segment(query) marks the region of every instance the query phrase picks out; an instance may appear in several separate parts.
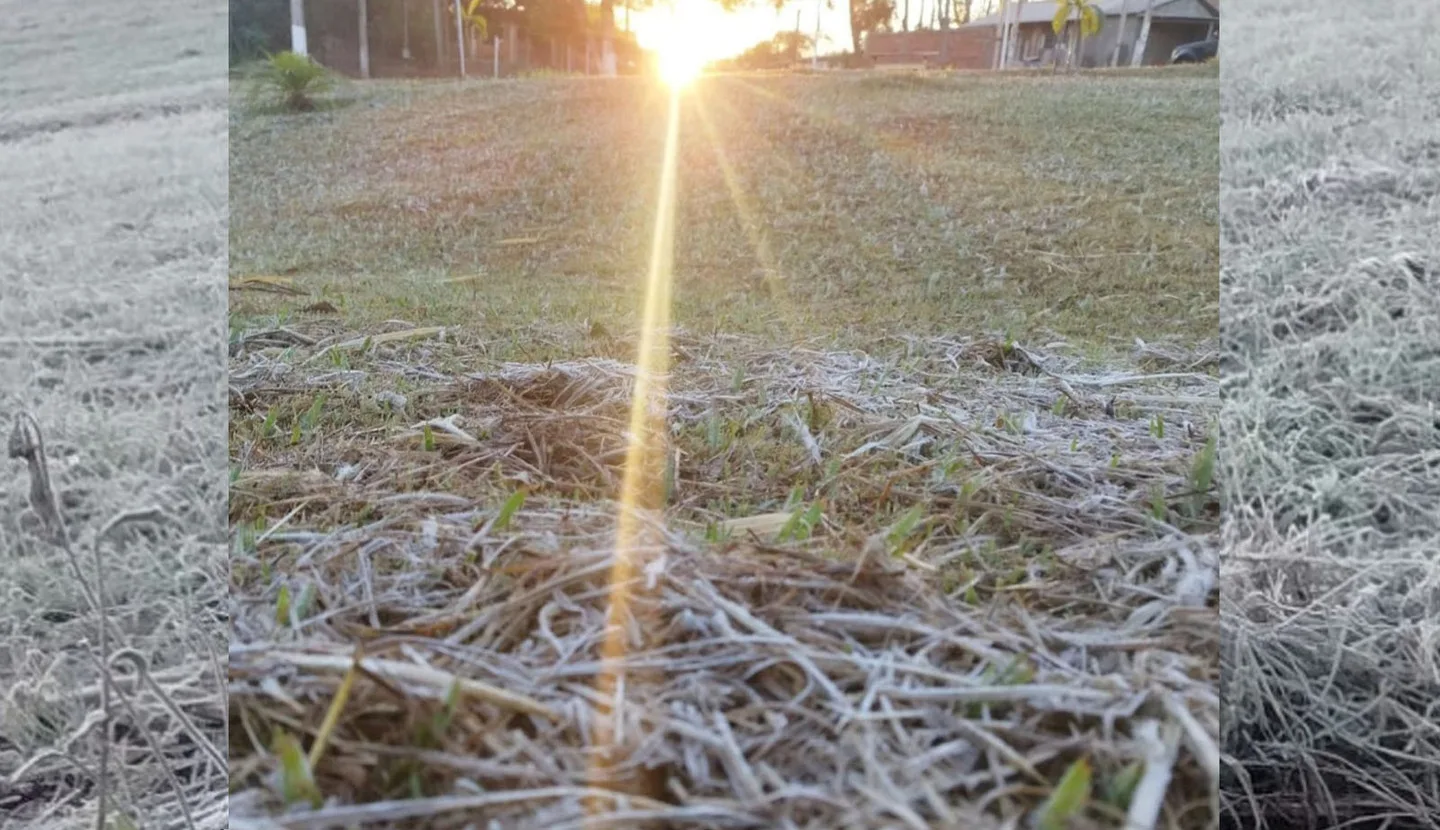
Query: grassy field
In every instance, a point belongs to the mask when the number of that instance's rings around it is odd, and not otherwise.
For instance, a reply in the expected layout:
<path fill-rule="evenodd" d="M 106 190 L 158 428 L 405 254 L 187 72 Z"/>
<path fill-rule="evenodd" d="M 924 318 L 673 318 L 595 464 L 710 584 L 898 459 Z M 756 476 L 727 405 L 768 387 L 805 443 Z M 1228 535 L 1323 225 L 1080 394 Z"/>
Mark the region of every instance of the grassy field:
<path fill-rule="evenodd" d="M 224 402 L 221 310 L 226 215 L 224 12 L 177 0 L 155 0 L 90 8 L 8 1 L 1 3 L 0 66 L 0 272 L 0 415 L 6 435 L 22 412 L 31 413 L 45 441 L 46 464 L 87 583 L 96 585 L 92 548 L 100 547 L 112 655 L 127 647 L 142 658 L 156 684 L 139 689 L 134 661 L 118 655 L 110 671 L 120 695 L 111 702 L 114 740 L 107 763 L 110 827 L 227 827 L 223 703 L 226 614 Z M 12 436 L 0 500 L 0 827 L 93 828 L 98 800 L 100 685 L 99 623 L 63 549 L 45 540 L 28 505 L 29 473 Z M 158 511 L 99 542 L 96 535 L 111 517 L 154 507 Z M 144 47 L 115 49 L 115 37 L 133 38 L 144 31 Z"/>
<path fill-rule="evenodd" d="M 1218 175 L 1214 69 L 1116 76 L 969 78 L 890 74 L 707 77 L 682 99 L 672 314 L 661 374 L 636 369 L 648 333 L 640 323 L 665 136 L 666 95 L 641 79 L 359 85 L 307 115 L 231 110 L 231 583 L 238 607 L 231 653 L 232 827 L 264 827 L 286 801 L 321 799 L 285 820 L 445 828 L 493 818 L 508 827 L 579 827 L 587 811 L 631 827 L 1000 827 L 1030 817 L 1200 829 L 1215 820 L 1218 653 L 1214 582 L 1218 498 L 1211 485 L 1218 386 L 1215 192 L 1195 185 Z M 1093 793 L 1067 808 L 1053 798 L 1064 775 L 1093 775 Z"/>
<path fill-rule="evenodd" d="M 1203 69 L 1181 77 L 981 80 L 888 74 L 834 79 L 729 76 L 707 79 L 686 99 L 681 130 L 675 321 L 692 330 L 755 333 L 773 341 L 836 337 L 868 347 L 889 334 L 1009 333 L 1033 342 L 1067 339 L 1085 348 L 1130 349 L 1134 337 L 1192 343 L 1217 336 L 1216 193 L 1204 185 L 1218 176 L 1216 73 Z M 664 90 L 648 84 L 554 80 L 474 85 L 377 84 L 350 105 L 303 119 L 238 117 L 233 121 L 231 275 L 293 274 L 359 321 L 400 315 L 419 324 L 474 324 L 498 339 L 544 323 L 558 329 L 588 319 L 616 332 L 635 325 L 651 238 L 667 103 Z M 584 343 L 557 333 L 559 353 L 585 351 Z M 241 319 L 270 307 L 240 300 L 233 311 Z"/>
<path fill-rule="evenodd" d="M 1228 27 L 1222 138 L 1223 355 L 1226 362 L 1222 488 L 1226 494 L 1224 605 L 1226 823 L 1233 827 L 1434 827 L 1440 804 L 1440 729 L 1434 716 L 1436 635 L 1437 464 L 1440 449 L 1435 392 L 1440 386 L 1435 229 L 1440 222 L 1440 145 L 1432 126 L 1440 113 L 1428 86 L 1440 64 L 1425 35 L 1440 22 L 1440 10 L 1422 1 L 1394 3 L 1386 20 L 1333 23 L 1343 3 L 1284 2 L 1236 6 Z"/>

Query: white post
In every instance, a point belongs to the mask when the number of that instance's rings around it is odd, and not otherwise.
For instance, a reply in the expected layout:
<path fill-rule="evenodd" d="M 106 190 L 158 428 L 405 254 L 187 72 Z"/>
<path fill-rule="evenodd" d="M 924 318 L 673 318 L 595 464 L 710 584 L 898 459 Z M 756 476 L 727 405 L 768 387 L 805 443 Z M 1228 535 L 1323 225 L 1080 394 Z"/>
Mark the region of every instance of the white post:
<path fill-rule="evenodd" d="M 1020 27 L 1023 22 L 1023 11 L 1026 0 L 1019 0 L 1015 4 L 1015 9 L 1010 30 L 1009 44 L 1007 54 L 1007 63 L 1015 61 L 1017 47 L 1021 49 L 1020 55 L 1023 59 L 1023 41 L 1017 44 L 1017 38 L 1021 31 Z"/>
<path fill-rule="evenodd" d="M 501 40 L 498 35 L 493 38 L 493 77 L 498 80 L 500 68 L 500 58 Z"/>
<path fill-rule="evenodd" d="M 403 60 L 408 61 L 412 59 L 412 54 L 410 44 L 408 0 L 403 0 L 402 4 L 403 26 L 403 39 L 402 56 Z"/>
<path fill-rule="evenodd" d="M 1148 46 L 1148 41 L 1150 32 L 1154 0 L 1149 0 L 1146 6 L 1137 42 L 1131 56 L 1130 64 L 1132 68 L 1141 66 Z"/>
<path fill-rule="evenodd" d="M 1117 67 L 1120 51 L 1124 43 L 1128 26 L 1128 4 L 1122 4 L 1118 32 L 1109 65 L 1113 68 Z"/>
<path fill-rule="evenodd" d="M 457 31 L 457 48 L 459 55 L 459 63 L 460 75 L 462 79 L 466 77 L 466 58 L 464 44 L 464 35 L 461 6 L 462 0 L 454 0 L 455 16 L 455 20 Z"/>
<path fill-rule="evenodd" d="M 437 68 L 444 59 L 443 49 L 444 40 L 442 31 L 443 25 L 443 19 L 441 11 L 441 0 L 432 0 L 432 18 L 434 26 L 435 56 Z"/>
<path fill-rule="evenodd" d="M 368 7 L 367 0 L 358 0 L 359 28 L 359 54 L 360 72 L 362 79 L 369 79 L 370 75 L 368 33 Z"/>
<path fill-rule="evenodd" d="M 1009 3 L 1005 0 L 1000 0 L 1000 9 L 997 24 L 997 38 L 993 66 L 994 70 L 1000 70 L 1004 65 L 1006 42 L 1008 31 Z"/>
<path fill-rule="evenodd" d="M 817 0 L 816 8 L 817 20 L 816 20 L 814 44 L 812 54 L 812 69 L 818 69 L 818 52 L 821 33 L 821 10 L 823 0 Z"/>
<path fill-rule="evenodd" d="M 291 28 L 292 43 L 291 50 L 298 55 L 308 55 L 307 41 L 304 10 L 304 0 L 290 0 Z"/>

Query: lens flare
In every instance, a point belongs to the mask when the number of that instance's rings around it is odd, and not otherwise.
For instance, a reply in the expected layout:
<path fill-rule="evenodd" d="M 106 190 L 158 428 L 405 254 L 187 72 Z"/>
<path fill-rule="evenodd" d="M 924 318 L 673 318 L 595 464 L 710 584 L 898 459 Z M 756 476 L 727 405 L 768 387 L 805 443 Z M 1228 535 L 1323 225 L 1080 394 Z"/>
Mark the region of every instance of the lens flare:
<path fill-rule="evenodd" d="M 684 87 L 700 75 L 704 62 L 694 49 L 686 48 L 683 39 L 673 44 L 668 43 L 659 50 L 658 68 L 661 79 L 672 88 Z"/>
<path fill-rule="evenodd" d="M 670 12 L 653 31 L 649 46 L 656 52 L 659 77 L 674 90 L 682 88 L 699 76 L 707 62 L 712 59 L 715 45 L 707 35 L 705 12 L 691 2 L 679 0 L 671 5 Z"/>

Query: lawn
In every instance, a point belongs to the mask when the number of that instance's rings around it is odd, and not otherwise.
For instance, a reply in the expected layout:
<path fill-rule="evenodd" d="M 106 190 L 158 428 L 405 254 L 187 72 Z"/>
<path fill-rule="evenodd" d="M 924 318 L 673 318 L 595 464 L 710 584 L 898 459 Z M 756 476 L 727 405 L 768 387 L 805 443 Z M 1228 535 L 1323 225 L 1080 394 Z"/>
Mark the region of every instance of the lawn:
<path fill-rule="evenodd" d="M 1084 349 L 1129 350 L 1135 338 L 1191 344 L 1215 337 L 1218 323 L 1216 202 L 1218 97 L 1213 69 L 1170 77 L 960 79 L 890 74 L 836 78 L 727 76 L 705 79 L 684 101 L 679 158 L 675 322 L 688 329 L 756 334 L 776 343 L 817 336 L 866 347 L 894 334 L 1007 333 L 1034 343 L 1065 339 Z M 616 331 L 635 325 L 651 239 L 667 105 L 665 91 L 651 84 L 561 80 L 472 84 L 378 84 L 339 109 L 299 118 L 235 117 L 232 122 L 231 275 L 294 275 L 315 293 L 331 297 L 351 320 L 378 320 L 399 314 L 419 324 L 480 324 L 495 337 L 521 333 L 539 323 L 561 330 L 588 319 Z M 241 298 L 232 311 L 240 318 L 271 307 Z M 560 354 L 586 348 L 570 331 L 555 344 Z"/>
<path fill-rule="evenodd" d="M 1433 827 L 1440 807 L 1440 730 L 1435 721 L 1435 590 L 1440 426 L 1434 411 L 1440 379 L 1435 272 L 1440 205 L 1440 144 L 1433 128 L 1440 109 L 1430 87 L 1440 62 L 1427 37 L 1440 20 L 1433 3 L 1393 3 L 1385 20 L 1335 21 L 1344 4 L 1291 2 L 1237 6 L 1228 30 L 1222 138 L 1223 353 L 1226 391 L 1222 420 L 1227 554 L 1224 582 L 1226 826 Z"/>
<path fill-rule="evenodd" d="M 708 77 L 681 97 L 670 326 L 646 328 L 645 299 L 665 145 L 667 93 L 643 79 L 350 84 L 313 114 L 287 115 L 239 105 L 231 114 L 231 585 L 238 602 L 231 654 L 232 827 L 259 827 L 293 801 L 289 821 L 436 828 L 494 819 L 509 827 L 579 827 L 587 812 L 630 827 L 1000 827 L 1024 819 L 1200 828 L 1214 821 L 1217 718 L 1215 415 L 1218 405 L 1216 201 L 1204 186 L 1218 174 L 1216 73 L 1208 68 L 1138 74 L 985 78 L 898 74 Z"/>
<path fill-rule="evenodd" d="M 101 753 L 100 624 L 86 591 L 98 587 L 110 631 L 113 739 L 106 777 L 110 827 L 226 827 L 223 699 L 228 575 L 225 532 L 224 365 L 221 349 L 226 203 L 224 15 L 186 2 L 159 0 L 85 8 L 9 1 L 0 4 L 6 24 L 0 35 L 0 223 L 0 416 L 10 443 L 0 495 L 0 806 L 9 823 L 50 830 L 95 826 Z M 37 432 L 46 444 L 33 469 L 50 478 L 74 547 L 70 557 L 37 522 L 29 500 L 31 470 L 17 440 Z M 146 47 L 115 50 L 114 39 L 143 29 Z M 146 689 L 135 672 L 137 655 L 155 683 Z M 128 515 L 118 530 L 96 541 L 107 521 Z M 97 581 L 92 548 L 102 553 L 104 576 Z M 78 555 L 84 585 L 72 569 Z"/>

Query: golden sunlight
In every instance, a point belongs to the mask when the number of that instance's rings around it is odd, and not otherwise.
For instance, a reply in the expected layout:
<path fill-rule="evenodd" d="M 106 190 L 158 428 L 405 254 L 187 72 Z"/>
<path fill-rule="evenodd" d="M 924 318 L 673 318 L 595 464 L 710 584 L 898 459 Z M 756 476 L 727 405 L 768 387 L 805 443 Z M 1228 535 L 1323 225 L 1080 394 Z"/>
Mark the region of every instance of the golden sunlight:
<path fill-rule="evenodd" d="M 706 64 L 728 55 L 734 48 L 710 36 L 713 8 L 702 4 L 703 0 L 675 0 L 670 5 L 668 14 L 664 14 L 647 26 L 637 31 L 641 45 L 657 54 L 660 78 L 675 90 L 683 87 L 698 77 Z"/>
<path fill-rule="evenodd" d="M 699 75 L 705 63 L 704 59 L 698 57 L 696 52 L 683 38 L 668 42 L 658 49 L 658 68 L 661 79 L 672 88 L 682 88 Z"/>

